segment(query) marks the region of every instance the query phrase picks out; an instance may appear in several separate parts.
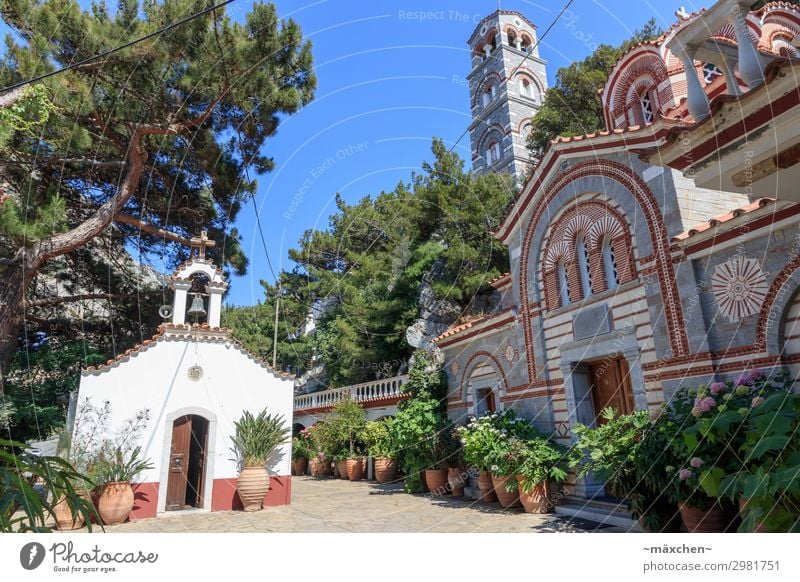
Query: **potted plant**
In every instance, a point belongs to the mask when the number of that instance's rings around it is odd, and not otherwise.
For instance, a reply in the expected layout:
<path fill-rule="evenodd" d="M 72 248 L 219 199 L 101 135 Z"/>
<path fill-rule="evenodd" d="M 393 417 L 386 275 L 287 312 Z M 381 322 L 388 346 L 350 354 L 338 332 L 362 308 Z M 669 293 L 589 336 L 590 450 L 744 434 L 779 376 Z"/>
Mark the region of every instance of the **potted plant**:
<path fill-rule="evenodd" d="M 436 461 L 434 449 L 436 444 L 435 436 L 444 424 L 439 401 L 421 394 L 405 401 L 391 425 L 390 434 L 396 450 L 400 451 L 398 459 L 400 463 L 400 467 L 405 474 L 404 487 L 407 492 L 416 493 L 424 490 L 423 474 L 425 470 L 430 468 Z"/>
<path fill-rule="evenodd" d="M 136 446 L 128 456 L 118 447 L 109 454 L 101 453 L 96 466 L 96 480 L 101 486 L 97 502 L 98 513 L 104 525 L 110 525 L 122 523 L 129 517 L 134 505 L 134 493 L 131 481 L 142 471 L 153 469 L 153 465 L 147 460 L 141 459 L 141 446 Z"/>
<path fill-rule="evenodd" d="M 461 449 L 461 443 L 455 434 L 452 422 L 442 419 L 429 441 L 430 445 L 430 464 L 424 473 L 425 482 L 429 491 L 435 495 L 442 495 L 450 491 L 448 480 L 450 465 L 455 461 Z"/>
<path fill-rule="evenodd" d="M 314 457 L 314 444 L 308 429 L 302 429 L 292 440 L 292 472 L 294 475 L 301 476 L 305 474 L 309 458 Z"/>
<path fill-rule="evenodd" d="M 391 436 L 391 430 L 392 418 L 367 422 L 361 437 L 366 444 L 369 455 L 373 458 L 375 478 L 381 484 L 390 482 L 395 479 L 397 470 L 394 448 Z"/>
<path fill-rule="evenodd" d="M 502 496 L 501 503 L 512 504 L 516 503 L 514 493 L 507 490 L 509 483 L 515 481 L 514 468 L 508 458 L 509 452 L 508 439 L 515 437 L 523 440 L 540 436 L 538 431 L 523 419 L 517 417 L 512 408 L 499 412 L 490 413 L 478 418 L 471 418 L 465 426 L 458 429 L 464 448 L 464 456 L 466 463 L 480 470 L 478 482 L 482 501 L 495 501 Z"/>
<path fill-rule="evenodd" d="M 464 450 L 456 428 L 454 428 L 448 432 L 445 460 L 447 465 L 447 487 L 453 497 L 463 497 L 465 488 L 469 476 L 464 458 Z"/>
<path fill-rule="evenodd" d="M 349 479 L 348 468 L 354 480 L 360 480 L 363 476 L 363 460 L 360 450 L 360 435 L 366 423 L 366 418 L 363 408 L 348 396 L 336 403 L 320 425 L 321 434 L 325 450 L 333 453 L 340 478 Z"/>
<path fill-rule="evenodd" d="M 549 483 L 554 482 L 563 482 L 567 476 L 567 449 L 542 436 L 525 441 L 516 450 L 517 457 L 516 478 L 520 501 L 527 513 L 549 513 L 552 507 Z"/>
<path fill-rule="evenodd" d="M 285 443 L 290 433 L 283 416 L 269 414 L 265 408 L 257 416 L 246 410 L 235 424 L 235 436 L 231 437 L 241 467 L 237 485 L 237 491 L 246 512 L 262 510 L 264 498 L 269 489 L 270 480 L 266 464 L 281 443 Z"/>
<path fill-rule="evenodd" d="M 698 482 L 707 495 L 726 499 L 737 505 L 742 519 L 739 531 L 750 532 L 788 532 L 800 530 L 797 519 L 800 514 L 800 485 L 797 468 L 800 464 L 800 443 L 796 437 L 800 428 L 800 395 L 788 391 L 788 376 L 780 375 L 771 380 L 751 374 L 726 387 L 736 396 L 727 400 L 730 407 L 711 421 L 705 413 L 698 415 L 698 423 L 687 432 L 715 442 L 720 453 L 715 457 L 698 456 L 694 461 Z M 726 457 L 735 455 L 738 462 L 734 462 Z M 689 445 L 695 444 L 689 437 Z"/>
<path fill-rule="evenodd" d="M 569 455 L 569 464 L 576 472 L 577 477 L 585 478 L 591 475 L 603 482 L 606 493 L 625 500 L 634 518 L 638 519 L 642 530 L 657 532 L 677 532 L 680 528 L 680 519 L 675 507 L 662 493 L 660 489 L 652 489 L 637 475 L 637 462 L 649 463 L 649 456 L 642 453 L 642 437 L 650 426 L 650 414 L 646 411 L 637 411 L 629 415 L 619 415 L 610 407 L 600 412 L 604 422 L 595 427 L 590 427 L 580 424 L 574 426 L 573 433 L 578 437 Z"/>

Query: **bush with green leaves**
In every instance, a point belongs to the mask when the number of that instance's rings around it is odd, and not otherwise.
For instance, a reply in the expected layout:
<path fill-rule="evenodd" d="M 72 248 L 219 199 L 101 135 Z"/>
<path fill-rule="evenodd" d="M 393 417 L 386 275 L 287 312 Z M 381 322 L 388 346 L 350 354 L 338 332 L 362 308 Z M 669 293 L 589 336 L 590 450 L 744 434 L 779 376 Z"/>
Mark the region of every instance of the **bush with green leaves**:
<path fill-rule="evenodd" d="M 550 481 L 561 482 L 567 478 L 568 461 L 566 448 L 542 436 L 541 436 L 526 440 L 514 438 L 510 446 L 512 465 L 506 468 L 506 475 L 520 476 L 524 478 L 520 486 L 522 491 L 527 493 L 537 486 Z M 513 489 L 517 484 L 509 482 L 508 486 Z"/>
<path fill-rule="evenodd" d="M 342 460 L 359 457 L 363 454 L 361 440 L 361 434 L 366 424 L 366 415 L 360 404 L 349 397 L 345 397 L 334 404 L 331 410 L 317 428 L 320 441 L 324 452 L 336 460 Z"/>
<path fill-rule="evenodd" d="M 239 421 L 235 422 L 235 436 L 230 437 L 234 444 L 233 448 L 242 467 L 264 467 L 279 445 L 286 442 L 290 434 L 290 430 L 282 415 L 272 415 L 265 409 L 255 416 L 249 411 L 244 411 Z"/>
<path fill-rule="evenodd" d="M 661 531 L 666 527 L 670 516 L 675 514 L 676 506 L 662 495 L 661 489 L 654 489 L 648 486 L 642 478 L 642 470 L 651 465 L 643 451 L 642 439 L 651 426 L 650 414 L 646 411 L 637 411 L 629 415 L 619 415 L 610 407 L 601 412 L 602 423 L 595 427 L 578 424 L 572 429 L 577 438 L 570 452 L 570 466 L 576 470 L 577 477 L 584 478 L 592 477 L 603 483 L 608 493 L 625 501 L 634 518 L 643 517 L 646 526 L 652 531 Z"/>
<path fill-rule="evenodd" d="M 88 481 L 88 477 L 80 473 L 67 461 L 60 457 L 35 455 L 25 449 L 26 445 L 14 441 L 0 440 L 0 532 L 48 532 L 52 529 L 46 523 L 55 517 L 54 505 L 63 499 L 68 505 L 74 517 L 82 516 L 91 532 L 91 516 L 97 517 L 96 511 L 91 501 L 83 495 L 82 486 Z"/>
<path fill-rule="evenodd" d="M 395 447 L 392 438 L 392 417 L 378 420 L 367 422 L 362 433 L 362 439 L 367 449 L 368 454 L 374 458 L 383 458 L 394 459 L 396 455 Z"/>
<path fill-rule="evenodd" d="M 308 459 L 316 455 L 317 452 L 315 443 L 314 443 L 310 429 L 302 429 L 292 440 L 292 460 Z"/>
<path fill-rule="evenodd" d="M 523 419 L 517 417 L 513 409 L 507 409 L 500 412 L 488 413 L 480 417 L 471 417 L 465 426 L 458 428 L 458 434 L 463 444 L 465 461 L 470 466 L 483 470 L 489 471 L 496 476 L 503 476 L 509 474 L 503 471 L 510 470 L 509 457 L 511 450 L 509 446 L 509 439 L 514 438 L 525 440 L 536 438 L 542 436 L 532 425 Z"/>
<path fill-rule="evenodd" d="M 445 426 L 445 420 L 440 411 L 440 402 L 430 398 L 416 397 L 403 402 L 392 424 L 390 433 L 397 450 L 400 467 L 406 475 L 404 487 L 409 492 L 420 492 L 422 485 L 421 472 L 433 466 L 437 461 L 436 449 L 438 436 Z"/>

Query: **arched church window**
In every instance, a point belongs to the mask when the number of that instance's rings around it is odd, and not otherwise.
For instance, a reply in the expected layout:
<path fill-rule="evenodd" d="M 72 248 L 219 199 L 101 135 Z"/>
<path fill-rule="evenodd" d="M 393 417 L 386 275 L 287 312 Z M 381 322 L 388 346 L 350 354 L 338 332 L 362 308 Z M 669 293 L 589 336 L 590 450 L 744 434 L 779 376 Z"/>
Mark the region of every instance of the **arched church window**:
<path fill-rule="evenodd" d="M 508 41 L 508 45 L 512 47 L 516 47 L 518 42 L 518 38 L 516 34 L 513 30 L 509 30 L 507 34 Z"/>
<path fill-rule="evenodd" d="M 642 111 L 643 119 L 645 123 L 652 123 L 654 118 L 652 104 L 650 96 L 648 92 L 646 92 L 640 97 L 640 102 Z"/>
<path fill-rule="evenodd" d="M 582 232 L 576 239 L 576 247 L 577 261 L 580 278 L 581 292 L 581 297 L 586 298 L 592 294 L 592 284 L 591 275 L 589 267 L 589 256 L 585 241 L 585 236 Z"/>
<path fill-rule="evenodd" d="M 528 98 L 532 98 L 531 91 L 531 85 L 528 80 L 523 78 L 520 85 L 520 92 L 521 96 Z"/>
<path fill-rule="evenodd" d="M 607 284 L 607 289 L 613 289 L 617 287 L 619 282 L 616 260 L 610 237 L 606 237 L 603 241 L 601 248 L 601 253 L 605 277 Z"/>
<path fill-rule="evenodd" d="M 709 62 L 703 64 L 703 73 L 704 81 L 706 85 L 710 84 L 715 78 L 722 75 L 722 71 L 714 64 Z"/>
<path fill-rule="evenodd" d="M 560 303 L 560 306 L 565 306 L 570 303 L 569 294 L 569 284 L 565 262 L 563 259 L 557 263 L 558 287 Z"/>

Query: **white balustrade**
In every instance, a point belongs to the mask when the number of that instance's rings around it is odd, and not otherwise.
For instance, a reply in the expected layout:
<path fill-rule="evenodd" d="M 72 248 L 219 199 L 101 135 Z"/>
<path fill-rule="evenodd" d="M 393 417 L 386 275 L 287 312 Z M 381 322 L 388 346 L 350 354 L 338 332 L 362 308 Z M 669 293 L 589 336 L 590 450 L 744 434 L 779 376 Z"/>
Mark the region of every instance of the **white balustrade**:
<path fill-rule="evenodd" d="M 348 396 L 357 402 L 364 404 L 375 401 L 402 396 L 402 386 L 408 382 L 408 375 L 403 375 L 390 378 L 306 394 L 294 396 L 294 411 L 332 407 L 337 402 Z"/>

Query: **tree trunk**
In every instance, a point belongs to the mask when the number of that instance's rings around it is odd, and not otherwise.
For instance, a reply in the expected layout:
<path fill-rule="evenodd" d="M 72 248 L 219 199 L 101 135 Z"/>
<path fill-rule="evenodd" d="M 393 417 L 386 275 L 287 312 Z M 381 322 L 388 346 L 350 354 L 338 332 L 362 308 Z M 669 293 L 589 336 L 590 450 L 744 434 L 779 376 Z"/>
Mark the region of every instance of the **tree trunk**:
<path fill-rule="evenodd" d="M 21 247 L 11 262 L 6 264 L 0 280 L 0 395 L 4 393 L 4 374 L 16 350 L 18 337 L 23 319 L 28 288 L 35 274 L 47 261 L 75 250 L 103 232 L 110 224 L 136 190 L 147 156 L 140 145 L 142 136 L 147 134 L 146 130 L 136 129 L 133 134 L 127 150 L 127 164 L 124 177 L 114 196 L 97 209 L 90 217 L 70 230 L 37 242 L 29 248 Z"/>
<path fill-rule="evenodd" d="M 21 331 L 25 307 L 24 302 L 27 289 L 35 273 L 35 269 L 30 266 L 27 249 L 21 249 L 13 261 L 4 268 L 0 280 L 0 396 L 5 392 L 5 376 L 8 365 L 13 358 L 17 347 L 18 337 Z"/>

